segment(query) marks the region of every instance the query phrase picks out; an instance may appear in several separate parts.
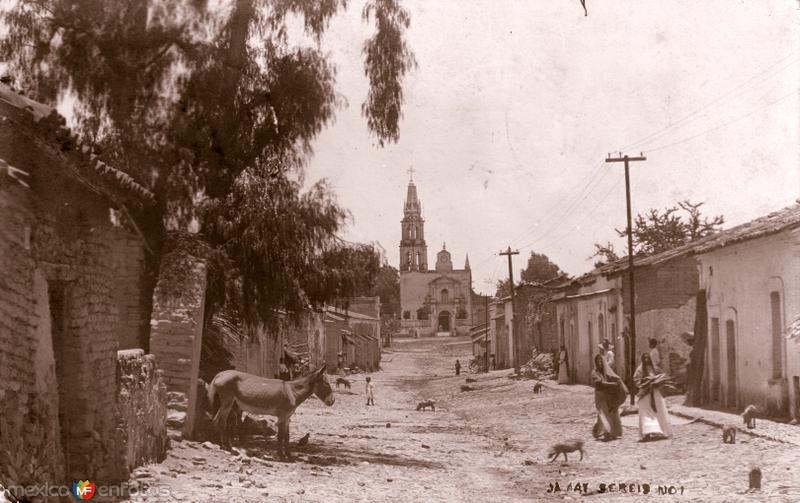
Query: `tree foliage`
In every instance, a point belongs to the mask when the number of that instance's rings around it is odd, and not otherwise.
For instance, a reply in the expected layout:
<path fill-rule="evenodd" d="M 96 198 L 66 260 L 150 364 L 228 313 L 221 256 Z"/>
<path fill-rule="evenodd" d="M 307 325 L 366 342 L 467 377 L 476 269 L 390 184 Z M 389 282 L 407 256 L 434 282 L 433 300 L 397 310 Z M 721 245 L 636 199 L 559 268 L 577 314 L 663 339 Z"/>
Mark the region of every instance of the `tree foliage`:
<path fill-rule="evenodd" d="M 531 251 L 526 266 L 521 272 L 521 281 L 524 283 L 541 284 L 565 274 L 561 269 L 544 254 L 538 253 Z M 510 295 L 510 290 L 508 287 L 508 279 L 498 281 L 496 288 L 496 297 L 501 298 Z"/>
<path fill-rule="evenodd" d="M 391 265 L 386 264 L 382 266 L 378 272 L 374 285 L 368 295 L 379 296 L 381 303 L 381 310 L 383 315 L 400 317 L 400 294 L 399 271 Z"/>
<path fill-rule="evenodd" d="M 700 209 L 704 202 L 696 203 L 685 200 L 663 210 L 651 209 L 645 213 L 637 215 L 633 222 L 632 242 L 635 256 L 648 256 L 663 252 L 718 231 L 724 223 L 724 217 L 720 215 L 709 217 L 703 216 Z M 613 261 L 619 258 L 612 244 L 609 242 L 605 245 L 595 244 L 596 251 L 593 257 L 600 257 L 599 265 L 607 261 Z M 620 237 L 627 237 L 627 230 L 614 229 Z"/>
<path fill-rule="evenodd" d="M 292 309 L 352 290 L 361 281 L 344 269 L 364 269 L 366 250 L 345 246 L 335 238 L 346 216 L 323 183 L 301 195 L 302 166 L 312 151 L 312 141 L 345 102 L 336 91 L 336 69 L 320 46 L 303 44 L 290 35 L 290 20 L 301 19 L 305 36 L 319 43 L 334 16 L 346 8 L 346 0 L 235 0 L 220 3 L 201 0 L 18 0 L 1 15 L 7 33 L 0 43 L 0 53 L 17 85 L 33 98 L 54 105 L 66 97 L 74 104 L 75 132 L 111 165 L 125 171 L 156 194 L 157 206 L 136 214 L 152 248 L 159 250 L 168 229 L 184 229 L 194 221 L 199 222 L 202 236 L 227 255 L 229 271 L 239 275 L 227 297 L 238 296 L 249 315 L 268 316 L 278 308 Z M 374 23 L 374 33 L 364 44 L 364 69 L 370 84 L 362 109 L 368 128 L 381 144 L 397 141 L 403 100 L 402 80 L 416 62 L 404 38 L 410 19 L 397 0 L 368 0 L 362 12 L 365 21 Z"/>

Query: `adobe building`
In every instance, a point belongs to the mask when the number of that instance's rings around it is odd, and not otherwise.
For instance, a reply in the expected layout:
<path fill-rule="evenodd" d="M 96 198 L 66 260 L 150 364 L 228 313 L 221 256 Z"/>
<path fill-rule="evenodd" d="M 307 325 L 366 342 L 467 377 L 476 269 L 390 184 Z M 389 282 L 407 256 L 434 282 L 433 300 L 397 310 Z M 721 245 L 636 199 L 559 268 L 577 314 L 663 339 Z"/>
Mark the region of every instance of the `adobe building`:
<path fill-rule="evenodd" d="M 153 358 L 140 350 L 118 351 L 136 347 L 148 328 L 149 315 L 142 293 L 144 245 L 126 215 L 127 209 L 151 204 L 154 196 L 125 174 L 101 162 L 88 145 L 81 145 L 55 110 L 16 93 L 9 87 L 0 83 L 0 330 L 0 477 L 6 485 L 63 484 L 69 481 L 90 479 L 98 484 L 126 480 L 131 467 L 163 456 L 166 448 L 164 384 Z"/>
<path fill-rule="evenodd" d="M 434 270 L 429 270 L 421 205 L 414 182 L 410 180 L 408 187 L 404 210 L 404 217 L 401 222 L 400 263 L 401 331 L 409 336 L 464 335 L 468 334 L 472 323 L 472 305 L 471 273 L 468 256 L 463 269 L 454 269 L 450 253 L 444 244 L 438 253 Z"/>

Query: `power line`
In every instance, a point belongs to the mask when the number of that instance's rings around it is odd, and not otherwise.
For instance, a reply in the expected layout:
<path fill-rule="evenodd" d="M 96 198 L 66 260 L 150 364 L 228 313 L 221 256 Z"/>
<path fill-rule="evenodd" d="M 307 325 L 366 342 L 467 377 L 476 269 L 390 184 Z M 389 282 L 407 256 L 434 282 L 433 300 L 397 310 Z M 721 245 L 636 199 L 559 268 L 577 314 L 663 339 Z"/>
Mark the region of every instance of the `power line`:
<path fill-rule="evenodd" d="M 517 247 L 521 249 L 526 249 L 540 242 L 544 239 L 549 236 L 562 225 L 564 221 L 568 218 L 577 210 L 590 194 L 595 192 L 590 192 L 575 205 L 573 205 L 570 211 L 564 213 L 547 232 L 543 233 L 533 240 L 524 245 Z M 615 180 L 611 185 L 612 190 L 616 185 L 616 181 Z M 592 213 L 590 211 L 587 215 Z"/>
<path fill-rule="evenodd" d="M 663 128 L 621 148 L 618 150 L 629 150 L 635 148 L 641 148 L 640 146 L 676 127 L 687 121 L 690 123 L 692 118 L 728 97 L 732 95 L 737 96 L 746 92 L 744 88 L 748 87 L 750 83 L 757 79 L 776 66 L 795 56 L 796 50 L 772 64 L 760 72 L 752 76 L 744 82 L 721 95 L 705 105 L 687 115 Z M 774 75 L 778 74 L 787 68 L 793 66 L 799 59 L 794 59 L 787 64 L 781 67 L 779 70 L 768 76 L 766 80 Z"/>
<path fill-rule="evenodd" d="M 665 149 L 688 141 L 723 128 L 740 121 L 752 115 L 757 112 L 770 107 L 775 104 L 797 94 L 800 89 L 796 89 L 772 101 L 761 107 L 755 109 L 743 115 L 714 127 L 701 132 L 686 138 L 653 148 L 648 149 L 649 152 L 653 152 Z"/>
<path fill-rule="evenodd" d="M 574 199 L 568 200 L 566 205 L 566 209 L 561 212 L 562 214 L 568 211 L 575 203 L 580 201 L 584 198 L 591 186 L 597 182 L 599 178 L 605 173 L 598 169 L 601 165 L 597 165 L 592 169 L 591 174 L 586 184 L 578 191 L 574 193 Z M 528 238 L 535 233 L 542 231 L 538 227 L 540 223 L 550 221 L 553 216 L 555 216 L 557 211 L 561 205 L 559 203 L 564 201 L 561 200 L 550 207 L 545 213 L 537 219 L 535 225 L 511 241 L 516 244 Z"/>

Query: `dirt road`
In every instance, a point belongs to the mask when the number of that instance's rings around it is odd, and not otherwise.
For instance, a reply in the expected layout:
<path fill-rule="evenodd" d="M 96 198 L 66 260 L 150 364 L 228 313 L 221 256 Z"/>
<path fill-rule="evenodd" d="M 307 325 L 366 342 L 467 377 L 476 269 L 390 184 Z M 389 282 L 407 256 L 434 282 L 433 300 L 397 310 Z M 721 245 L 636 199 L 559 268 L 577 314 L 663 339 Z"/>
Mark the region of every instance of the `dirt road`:
<path fill-rule="evenodd" d="M 651 443 L 637 443 L 636 416 L 624 417 L 624 439 L 604 444 L 589 439 L 595 416 L 591 389 L 549 384 L 542 394 L 532 394 L 533 382 L 508 379 L 509 370 L 478 375 L 474 391 L 461 392 L 465 376 L 452 376 L 456 357 L 467 368 L 469 346 L 462 341 L 448 339 L 397 341 L 392 352 L 383 355 L 382 371 L 371 374 L 376 386 L 375 407 L 365 405 L 364 375 L 351 376 L 352 390 L 339 390 L 335 406 L 328 408 L 316 399 L 301 405 L 292 423 L 292 442 L 310 432 L 310 443 L 296 450 L 295 463 L 278 462 L 274 455 L 274 442 L 255 437 L 240 446 L 237 453 L 224 452 L 211 443 L 175 442 L 166 462 L 137 470 L 135 480 L 149 489 L 129 501 L 261 502 L 274 501 L 530 501 L 554 499 L 582 499 L 586 491 L 602 501 L 628 501 L 649 498 L 694 501 L 799 501 L 798 447 L 741 435 L 736 445 L 722 445 L 719 429 L 674 418 L 674 439 Z M 552 442 L 573 437 L 586 439 L 587 456 L 581 461 L 571 455 L 568 463 L 549 463 L 544 453 Z M 755 463 L 764 471 L 764 491 L 746 495 L 748 468 Z M 416 412 L 415 405 L 420 398 L 436 398 L 436 412 Z M 613 493 L 596 494 L 601 484 L 615 488 Z M 629 493 L 618 492 L 621 483 Z M 675 493 L 659 495 L 659 490 Z"/>

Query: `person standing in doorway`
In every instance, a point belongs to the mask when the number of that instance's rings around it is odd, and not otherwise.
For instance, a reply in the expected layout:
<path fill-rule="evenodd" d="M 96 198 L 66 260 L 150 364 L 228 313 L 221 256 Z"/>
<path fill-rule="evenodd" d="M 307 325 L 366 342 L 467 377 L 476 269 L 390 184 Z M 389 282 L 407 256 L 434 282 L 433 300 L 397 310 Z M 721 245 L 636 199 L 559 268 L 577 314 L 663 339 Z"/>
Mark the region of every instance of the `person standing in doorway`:
<path fill-rule="evenodd" d="M 565 346 L 561 345 L 559 353 L 557 362 L 558 366 L 558 384 L 569 384 L 569 378 L 568 353 Z"/>
<path fill-rule="evenodd" d="M 615 360 L 614 348 L 606 338 L 599 346 L 599 350 L 600 349 L 608 364 L 613 369 Z"/>
<path fill-rule="evenodd" d="M 460 375 L 460 373 L 461 365 L 459 360 L 456 360 L 455 365 L 455 374 L 456 376 Z"/>
<path fill-rule="evenodd" d="M 371 377 L 367 376 L 365 380 L 366 382 L 366 390 L 367 402 L 367 406 L 372 405 L 374 406 L 374 385 L 372 384 Z"/>
<path fill-rule="evenodd" d="M 650 359 L 654 368 L 658 371 L 662 370 L 661 360 L 659 351 L 658 346 L 658 342 L 654 337 L 649 340 L 649 346 L 650 348 L 649 353 Z"/>

